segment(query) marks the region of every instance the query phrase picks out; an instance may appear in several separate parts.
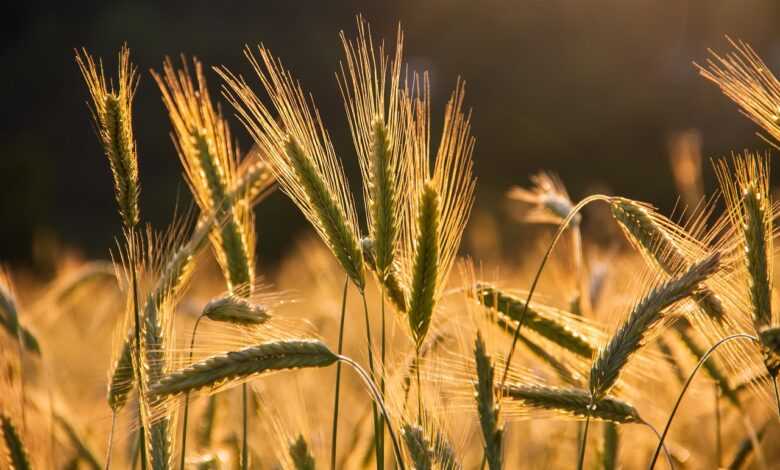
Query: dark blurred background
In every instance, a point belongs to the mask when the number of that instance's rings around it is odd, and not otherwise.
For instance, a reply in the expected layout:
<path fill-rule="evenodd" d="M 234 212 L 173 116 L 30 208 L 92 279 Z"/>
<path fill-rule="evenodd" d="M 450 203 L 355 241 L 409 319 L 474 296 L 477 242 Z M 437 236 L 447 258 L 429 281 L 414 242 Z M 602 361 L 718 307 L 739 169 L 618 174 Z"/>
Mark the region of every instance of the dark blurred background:
<path fill-rule="evenodd" d="M 177 203 L 187 205 L 190 199 L 169 134 L 170 125 L 148 69 L 159 69 L 165 55 L 194 54 L 207 64 L 224 64 L 232 70 L 252 75 L 242 55 L 243 44 L 264 43 L 280 56 L 315 97 L 357 191 L 357 168 L 334 75 L 341 55 L 337 32 L 354 33 L 356 13 L 366 16 L 375 32 L 392 41 L 399 20 L 405 29 L 407 58 L 413 68 L 431 70 L 435 122 L 441 122 L 441 109 L 459 75 L 467 81 L 467 103 L 474 109 L 473 130 L 478 140 L 475 157 L 479 186 L 476 209 L 482 213 L 501 212 L 503 195 L 511 184 L 527 184 L 529 174 L 544 168 L 559 173 L 577 199 L 597 184 L 630 197 L 651 201 L 667 212 L 677 199 L 668 159 L 670 135 L 691 128 L 700 131 L 707 189 L 712 189 L 712 172 L 706 159 L 730 154 L 732 150 L 768 148 L 754 128 L 716 88 L 699 77 L 691 62 L 705 60 L 708 46 L 724 52 L 728 48 L 724 34 L 749 42 L 775 71 L 780 69 L 780 1 L 543 0 L 539 1 L 408 0 L 396 2 L 319 1 L 60 2 L 31 1 L 7 3 L 2 14 L 0 152 L 0 262 L 29 266 L 47 250 L 72 246 L 87 256 L 106 257 L 120 228 L 108 166 L 97 141 L 85 102 L 88 95 L 74 61 L 74 48 L 84 46 L 104 60 L 108 74 L 114 75 L 117 50 L 126 41 L 143 76 L 135 99 L 134 120 L 141 170 L 143 218 L 157 226 L 167 224 Z M 258 206 L 259 255 L 263 263 L 271 266 L 306 225 L 301 216 L 280 193 Z M 233 119 L 233 130 L 243 149 L 250 148 L 246 131 Z M 219 81 L 213 73 L 209 76 L 212 93 L 217 96 Z"/>

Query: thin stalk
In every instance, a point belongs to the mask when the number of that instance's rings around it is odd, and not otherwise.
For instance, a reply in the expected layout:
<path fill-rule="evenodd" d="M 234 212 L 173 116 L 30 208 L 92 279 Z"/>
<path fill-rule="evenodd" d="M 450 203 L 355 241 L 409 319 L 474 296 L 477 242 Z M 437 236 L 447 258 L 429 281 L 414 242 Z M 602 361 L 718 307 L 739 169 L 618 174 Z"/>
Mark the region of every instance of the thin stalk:
<path fill-rule="evenodd" d="M 577 470 L 583 470 L 586 446 L 589 428 L 590 422 L 590 413 L 587 413 L 584 429 L 582 435 L 582 439 L 580 443 L 579 454 L 578 461 Z"/>
<path fill-rule="evenodd" d="M 339 360 L 344 362 L 352 367 L 360 377 L 366 386 L 373 399 L 374 403 L 378 405 L 385 420 L 385 424 L 393 446 L 397 463 L 401 470 L 406 470 L 402 452 L 395 432 L 392 427 L 392 423 L 384 402 L 375 384 L 366 371 L 362 367 L 349 357 L 343 356 L 339 356 Z"/>
<path fill-rule="evenodd" d="M 141 466 L 142 470 L 146 470 L 147 466 L 146 456 L 145 429 L 143 419 L 143 412 L 142 408 L 144 399 L 142 391 L 142 379 L 140 369 L 142 363 L 141 340 L 141 323 L 138 299 L 138 288 L 136 268 L 136 256 L 134 243 L 130 243 L 129 252 L 131 271 L 131 277 L 133 296 L 133 305 L 135 324 L 136 372 L 136 382 L 138 389 L 139 400 L 138 400 L 140 423 L 139 432 L 140 448 Z M 134 227 L 129 227 L 131 239 L 134 235 Z"/>
<path fill-rule="evenodd" d="M 367 304 L 365 290 L 362 290 L 361 293 L 364 309 L 367 343 L 369 368 L 372 380 L 376 380 L 376 374 L 374 366 L 372 337 Z M 380 458 L 379 453 L 379 419 L 375 402 L 372 405 L 372 409 L 374 425 L 374 444 L 376 451 L 377 466 L 379 466 L 379 462 Z"/>
<path fill-rule="evenodd" d="M 183 419 L 182 439 L 180 463 L 180 470 L 184 470 L 185 464 L 187 437 L 188 418 L 189 410 L 189 402 L 190 394 L 188 391 L 185 396 Z M 191 336 L 191 340 L 189 354 L 189 361 L 191 364 L 197 329 L 204 314 L 200 314 L 195 322 Z"/>
<path fill-rule="evenodd" d="M 654 468 L 656 462 L 668 431 L 684 396 L 692 381 L 695 377 L 696 373 L 713 352 L 714 353 L 719 346 L 727 342 L 738 339 L 749 339 L 755 342 L 759 342 L 756 337 L 745 333 L 739 333 L 724 338 L 718 341 L 705 352 L 695 367 L 689 375 L 680 393 L 659 439 L 659 443 L 655 451 L 649 467 L 650 470 Z"/>
<path fill-rule="evenodd" d="M 341 362 L 336 363 L 336 379 L 334 399 L 334 406 L 331 445 L 330 466 L 331 470 L 335 470 L 336 466 L 337 437 L 338 431 L 339 403 L 341 375 Z M 337 349 L 340 356 L 343 351 L 343 339 L 345 315 L 345 309 L 349 280 L 349 276 L 346 276 L 342 298 L 338 342 Z"/>
<path fill-rule="evenodd" d="M 115 429 L 117 413 L 112 410 L 112 419 L 110 431 L 108 438 L 107 454 L 106 457 L 105 470 L 110 470 L 112 452 L 113 444 L 113 437 Z"/>
<path fill-rule="evenodd" d="M 242 433 L 242 459 L 241 470 L 248 470 L 248 442 L 247 438 L 248 434 L 248 423 L 247 400 L 247 382 L 242 385 Z"/>
<path fill-rule="evenodd" d="M 715 429 L 715 451 L 717 468 L 721 468 L 722 454 L 721 426 L 720 407 L 719 401 L 720 393 L 720 389 L 718 383 L 714 381 L 714 397 Z"/>
<path fill-rule="evenodd" d="M 380 282 L 380 288 L 381 332 L 381 358 L 380 381 L 380 390 L 383 400 L 385 396 L 385 382 L 386 348 L 386 332 L 385 303 L 385 293 L 384 284 Z M 382 470 L 384 469 L 385 441 L 383 422 L 383 417 L 380 416 L 378 425 L 379 435 L 379 446 L 376 454 L 382 458 L 378 462 L 378 468 Z"/>
<path fill-rule="evenodd" d="M 420 348 L 418 344 L 415 351 L 416 355 L 415 357 L 416 365 L 415 369 L 417 385 L 417 391 L 418 413 L 418 425 L 422 427 L 422 405 L 421 390 L 420 367 L 421 366 L 420 359 Z"/>
<path fill-rule="evenodd" d="M 512 341 L 505 365 L 500 385 L 500 390 L 504 387 L 521 329 L 531 300 L 542 272 L 554 248 L 565 230 L 573 218 L 583 207 L 591 202 L 602 200 L 603 201 L 608 201 L 609 197 L 602 195 L 593 195 L 584 199 L 574 206 L 568 215 L 561 223 L 543 258 L 532 282 L 523 310 L 518 318 L 518 322 L 514 332 Z"/>
<path fill-rule="evenodd" d="M 668 465 L 671 470 L 674 470 L 674 466 L 672 458 L 666 446 L 661 441 L 661 443 L 665 456 Z M 661 440 L 661 436 L 657 429 L 649 423 L 641 419 L 640 424 L 647 426 L 654 434 L 659 440 Z"/>

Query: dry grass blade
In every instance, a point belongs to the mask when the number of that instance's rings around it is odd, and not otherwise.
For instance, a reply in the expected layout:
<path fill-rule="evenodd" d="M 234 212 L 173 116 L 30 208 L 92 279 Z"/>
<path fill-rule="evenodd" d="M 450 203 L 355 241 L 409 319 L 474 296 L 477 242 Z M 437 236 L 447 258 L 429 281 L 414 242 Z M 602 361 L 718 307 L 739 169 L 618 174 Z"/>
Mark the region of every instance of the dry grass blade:
<path fill-rule="evenodd" d="M 357 287 L 362 290 L 365 286 L 363 258 L 359 243 L 360 239 L 353 200 L 341 165 L 337 159 L 330 139 L 316 110 L 309 103 L 300 86 L 267 49 L 260 47 L 260 61 L 247 48 L 246 55 L 259 77 L 273 105 L 275 114 L 257 97 L 244 80 L 223 69 L 217 70 L 227 83 L 226 95 L 257 145 L 264 150 L 276 179 L 314 227 Z"/>
<path fill-rule="evenodd" d="M 151 387 L 151 392 L 159 397 L 179 394 L 206 388 L 214 390 L 239 383 L 250 377 L 269 372 L 292 369 L 329 366 L 337 361 L 338 357 L 321 342 L 317 340 L 287 340 L 266 343 L 210 357 L 185 368 L 166 375 Z"/>
<path fill-rule="evenodd" d="M 295 470 L 315 470 L 316 467 L 314 458 L 309 449 L 305 439 L 304 439 L 303 435 L 299 435 L 295 441 L 290 444 L 289 449 L 289 454 Z"/>
<path fill-rule="evenodd" d="M 655 287 L 636 304 L 625 321 L 616 332 L 605 347 L 600 350 L 592 365 L 590 377 L 590 390 L 595 400 L 605 396 L 617 381 L 622 370 L 633 354 L 641 348 L 657 327 L 661 325 L 664 319 L 664 309 L 691 295 L 694 290 L 720 267 L 720 254 L 716 252 L 703 260 L 693 265 L 685 272 Z"/>
<path fill-rule="evenodd" d="M 32 468 L 30 461 L 29 454 L 22 441 L 19 432 L 9 417 L 4 414 L 0 414 L 0 423 L 7 453 L 7 464 L 11 470 L 29 470 Z"/>
<path fill-rule="evenodd" d="M 138 224 L 140 219 L 140 211 L 138 205 L 138 198 L 140 191 L 136 150 L 132 127 L 132 102 L 138 81 L 136 70 L 129 60 L 129 49 L 124 45 L 119 54 L 118 81 L 118 89 L 109 88 L 102 70 L 102 62 L 96 65 L 94 60 L 85 49 L 76 53 L 76 59 L 90 93 L 93 105 L 93 114 L 99 138 L 102 144 L 113 174 L 116 198 L 125 227 L 132 227 Z"/>
<path fill-rule="evenodd" d="M 589 415 L 593 419 L 618 423 L 637 423 L 642 422 L 637 411 L 632 405 L 611 396 L 605 396 L 592 401 L 590 391 L 582 389 L 550 387 L 538 385 L 519 385 L 507 383 L 503 389 L 503 394 L 506 400 L 520 401 L 528 407 L 560 413 L 564 415 L 580 418 L 584 418 Z"/>
<path fill-rule="evenodd" d="M 735 41 L 727 38 L 734 51 L 722 57 L 710 49 L 711 58 L 707 59 L 705 66 L 696 65 L 701 75 L 718 86 L 722 92 L 739 106 L 744 114 L 771 135 L 778 143 L 780 140 L 780 83 L 771 71 L 750 45 L 740 40 Z"/>
<path fill-rule="evenodd" d="M 475 385 L 476 393 L 477 409 L 485 445 L 484 450 L 489 470 L 500 470 L 502 463 L 502 438 L 503 430 L 499 427 L 498 420 L 499 404 L 495 401 L 494 366 L 490 357 L 486 352 L 484 340 L 478 331 L 475 343 L 474 353 L 477 376 L 477 381 Z"/>
<path fill-rule="evenodd" d="M 565 349 L 586 359 L 591 359 L 596 351 L 596 345 L 582 332 L 577 331 L 569 324 L 565 324 L 545 315 L 530 305 L 526 312 L 523 326 L 528 328 Z M 525 306 L 525 300 L 490 285 L 479 283 L 476 287 L 477 300 L 484 306 L 495 310 L 498 314 L 495 318 L 499 321 L 511 321 L 515 326 Z"/>

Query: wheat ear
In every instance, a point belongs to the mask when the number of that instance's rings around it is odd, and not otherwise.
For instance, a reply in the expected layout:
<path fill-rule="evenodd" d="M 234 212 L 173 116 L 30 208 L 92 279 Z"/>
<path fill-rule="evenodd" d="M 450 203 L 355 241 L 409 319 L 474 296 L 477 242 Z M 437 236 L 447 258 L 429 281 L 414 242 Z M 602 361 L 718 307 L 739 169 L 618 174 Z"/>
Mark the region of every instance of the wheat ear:
<path fill-rule="evenodd" d="M 477 409 L 485 445 L 484 451 L 489 470 L 500 470 L 502 463 L 502 440 L 503 430 L 498 423 L 498 415 L 499 405 L 495 399 L 494 366 L 491 357 L 487 354 L 484 341 L 479 331 L 475 343 L 474 353 L 476 368 L 477 380 L 475 384 Z"/>
<path fill-rule="evenodd" d="M 161 397 L 205 389 L 215 390 L 244 380 L 255 375 L 282 370 L 315 367 L 325 367 L 334 363 L 339 359 L 319 340 L 285 340 L 266 343 L 210 357 L 179 370 L 167 374 L 151 387 L 151 393 Z"/>
<path fill-rule="evenodd" d="M 7 451 L 7 463 L 11 470 L 30 470 L 32 467 L 30 463 L 29 454 L 23 443 L 20 435 L 17 429 L 11 420 L 7 415 L 0 413 L 0 424 Z"/>
<path fill-rule="evenodd" d="M 306 441 L 303 435 L 299 435 L 296 440 L 289 445 L 289 455 L 292 461 L 295 470 L 315 470 L 316 467 L 314 458 L 309 449 Z"/>
<path fill-rule="evenodd" d="M 589 391 L 584 389 L 551 387 L 538 385 L 523 385 L 507 383 L 503 388 L 503 395 L 506 399 L 523 402 L 528 407 L 555 412 L 560 414 L 582 418 L 589 416 L 593 419 L 618 423 L 638 423 L 642 421 L 636 409 L 628 403 L 614 397 L 606 396 L 593 400 Z"/>
<path fill-rule="evenodd" d="M 655 287 L 636 304 L 629 315 L 604 348 L 600 350 L 593 363 L 590 374 L 590 390 L 595 400 L 605 396 L 617 381 L 622 370 L 632 355 L 642 347 L 653 332 L 663 322 L 665 309 L 675 303 L 691 295 L 694 290 L 720 267 L 720 254 L 716 252 L 690 267 L 687 271 Z"/>
<path fill-rule="evenodd" d="M 140 192 L 137 157 L 132 127 L 132 102 L 138 81 L 136 70 L 129 60 L 129 49 L 124 45 L 119 54 L 118 88 L 109 87 L 103 74 L 102 61 L 97 64 L 85 49 L 76 53 L 76 59 L 92 98 L 93 115 L 98 135 L 111 168 L 114 181 L 115 193 L 121 216 L 125 227 L 134 227 L 140 222 L 138 198 Z"/>
<path fill-rule="evenodd" d="M 440 198 L 433 185 L 427 183 L 420 198 L 420 208 L 417 220 L 417 234 L 414 257 L 408 316 L 409 325 L 414 339 L 418 345 L 423 341 L 428 330 L 434 309 L 439 263 Z"/>
<path fill-rule="evenodd" d="M 401 432 L 415 470 L 433 470 L 433 461 L 434 451 L 432 445 L 426 437 L 424 431 L 421 426 L 407 423 L 403 425 Z"/>

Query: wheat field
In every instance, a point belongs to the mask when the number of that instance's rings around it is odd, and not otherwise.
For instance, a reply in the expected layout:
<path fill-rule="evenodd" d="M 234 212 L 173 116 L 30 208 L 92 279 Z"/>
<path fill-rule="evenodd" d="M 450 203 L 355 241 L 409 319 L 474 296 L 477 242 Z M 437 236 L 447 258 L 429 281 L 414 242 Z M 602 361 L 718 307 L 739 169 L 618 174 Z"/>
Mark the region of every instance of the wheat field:
<path fill-rule="evenodd" d="M 85 49 L 74 51 L 95 133 L 108 163 L 105 184 L 113 184 L 121 230 L 104 259 L 63 258 L 54 280 L 47 283 L 7 268 L 0 271 L 0 423 L 4 468 L 98 469 L 121 468 L 161 469 L 484 469 L 585 468 L 770 469 L 780 467 L 780 394 L 780 323 L 773 275 L 775 222 L 780 210 L 770 183 L 772 154 L 748 150 L 712 159 L 718 185 L 706 189 L 690 138 L 673 155 L 672 170 L 680 196 L 679 210 L 664 216 L 649 203 L 611 194 L 590 194 L 573 201 L 559 177 L 544 171 L 530 176 L 530 183 L 504 189 L 518 229 L 533 234 L 533 241 L 511 258 L 494 256 L 498 234 L 487 210 L 473 221 L 480 155 L 465 81 L 459 80 L 442 110 L 432 105 L 430 75 L 407 67 L 402 28 L 394 38 L 378 38 L 360 15 L 354 28 L 338 35 L 342 54 L 333 88 L 343 99 L 345 120 L 325 123 L 313 98 L 281 58 L 264 46 L 245 46 L 244 55 L 255 74 L 248 77 L 193 57 L 161 58 L 161 67 L 146 74 L 137 70 L 127 45 L 115 57 L 97 58 Z M 194 204 L 172 215 L 167 227 L 151 227 L 139 202 L 143 144 L 134 137 L 133 101 L 140 78 L 155 82 L 171 125 L 171 158 L 177 155 Z M 730 39 L 730 49 L 696 63 L 703 87 L 715 85 L 754 123 L 767 143 L 780 146 L 780 82 L 749 44 Z M 277 190 L 290 200 L 312 228 L 272 273 L 257 268 L 264 247 L 255 227 L 275 222 L 255 219 L 255 208 Z M 355 153 L 337 156 L 328 128 L 347 128 Z M 345 159 L 356 159 L 361 182 L 347 181 Z M 249 151 L 238 149 L 234 135 L 246 133 L 255 143 Z M 589 218 L 602 230 L 596 235 L 584 227 Z"/>

